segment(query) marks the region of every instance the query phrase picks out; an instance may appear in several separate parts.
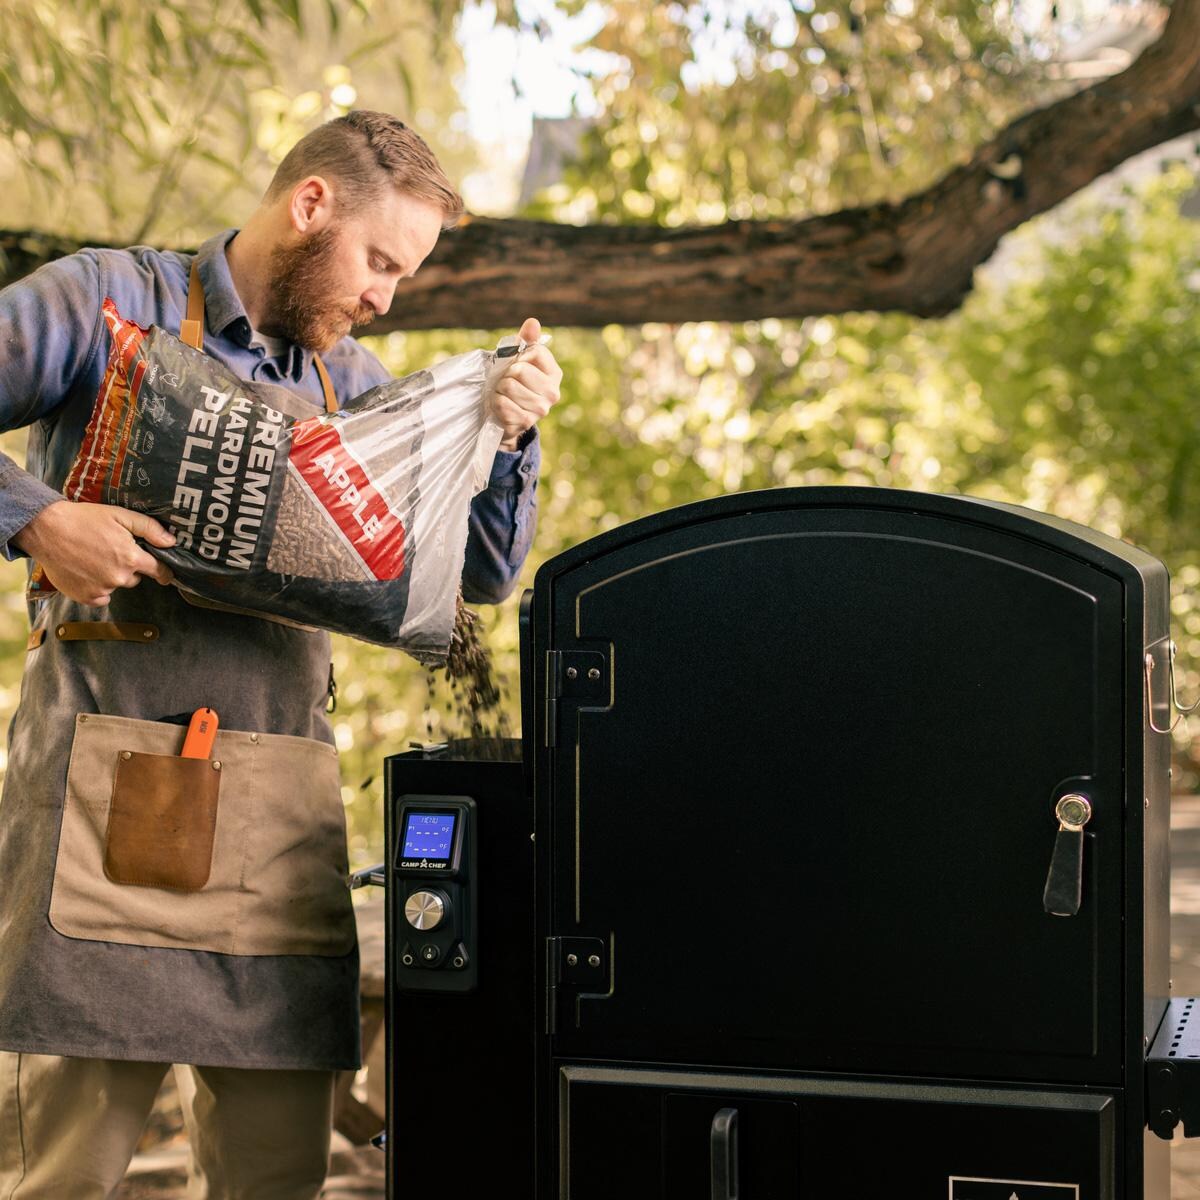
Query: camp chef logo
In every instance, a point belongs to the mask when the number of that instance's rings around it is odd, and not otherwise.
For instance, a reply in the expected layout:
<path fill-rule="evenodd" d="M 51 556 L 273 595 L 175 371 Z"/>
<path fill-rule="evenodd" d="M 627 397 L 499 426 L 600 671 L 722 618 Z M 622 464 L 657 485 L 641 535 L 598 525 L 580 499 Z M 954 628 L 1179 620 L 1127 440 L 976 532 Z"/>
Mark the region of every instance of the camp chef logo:
<path fill-rule="evenodd" d="M 318 418 L 298 423 L 293 429 L 289 464 L 370 574 L 377 580 L 399 579 L 405 565 L 403 522 L 391 508 L 363 465 L 343 441 L 338 428 Z"/>
<path fill-rule="evenodd" d="M 1080 1200 L 1080 1189 L 1079 1184 L 979 1177 L 949 1177 L 949 1200 Z"/>

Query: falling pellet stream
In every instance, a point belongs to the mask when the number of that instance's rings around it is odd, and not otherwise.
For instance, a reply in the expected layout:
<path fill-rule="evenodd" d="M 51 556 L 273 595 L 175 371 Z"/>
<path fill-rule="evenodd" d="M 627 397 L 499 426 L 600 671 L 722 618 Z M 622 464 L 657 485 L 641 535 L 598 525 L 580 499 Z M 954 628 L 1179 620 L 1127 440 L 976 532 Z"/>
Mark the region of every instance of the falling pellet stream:
<path fill-rule="evenodd" d="M 426 728 L 431 740 L 450 740 L 471 739 L 474 744 L 472 757 L 486 757 L 486 746 L 512 737 L 511 722 L 502 707 L 501 679 L 497 677 L 477 613 L 466 606 L 460 594 L 457 602 L 456 617 L 444 673 L 450 688 L 442 739 L 435 739 L 432 723 Z M 437 684 L 439 669 L 432 669 L 427 674 L 430 710 L 439 704 Z"/>

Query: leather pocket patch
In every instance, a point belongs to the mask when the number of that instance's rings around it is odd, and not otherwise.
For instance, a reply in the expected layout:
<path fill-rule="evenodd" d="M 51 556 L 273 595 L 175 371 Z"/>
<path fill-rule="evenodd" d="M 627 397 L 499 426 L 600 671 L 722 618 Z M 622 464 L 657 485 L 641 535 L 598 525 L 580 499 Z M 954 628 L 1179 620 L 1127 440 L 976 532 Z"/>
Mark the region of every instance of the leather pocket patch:
<path fill-rule="evenodd" d="M 113 882 L 196 892 L 205 886 L 211 869 L 221 773 L 219 761 L 125 751 L 118 758 L 105 844 L 104 873 Z"/>
<path fill-rule="evenodd" d="M 180 725 L 85 712 L 78 715 L 68 771 L 48 917 L 53 930 L 67 937 L 128 945 L 195 950 L 242 956 L 275 955 L 344 956 L 355 948 L 355 916 L 349 888 L 344 806 L 335 747 L 313 738 L 219 729 L 211 760 L 179 758 L 185 731 Z M 196 780 L 206 772 L 219 780 L 220 800 L 197 833 L 190 825 L 208 803 Z M 147 762 L 169 779 L 136 777 Z M 128 844 L 150 836 L 146 830 L 156 830 L 148 848 Z M 211 859 L 207 882 L 196 889 Z M 160 821 L 155 803 L 170 816 Z"/>

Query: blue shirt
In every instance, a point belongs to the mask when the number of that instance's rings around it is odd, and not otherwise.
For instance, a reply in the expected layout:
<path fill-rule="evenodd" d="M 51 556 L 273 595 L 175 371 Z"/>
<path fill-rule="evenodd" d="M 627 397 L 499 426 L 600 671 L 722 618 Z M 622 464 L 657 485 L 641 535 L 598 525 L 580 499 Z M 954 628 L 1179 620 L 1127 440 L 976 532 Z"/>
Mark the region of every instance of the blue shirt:
<path fill-rule="evenodd" d="M 8 545 L 12 537 L 49 504 L 64 498 L 61 492 L 89 420 L 107 363 L 109 339 L 100 311 L 104 297 L 111 297 L 124 319 L 177 332 L 185 312 L 191 255 L 135 247 L 125 250 L 86 249 L 43 266 L 28 277 L 0 291 L 0 431 L 30 425 L 26 471 L 0 453 L 0 545 L 9 559 L 20 552 Z M 536 519 L 536 486 L 541 450 L 535 428 L 523 437 L 520 451 L 496 453 L 488 487 L 473 500 L 463 577 L 463 597 L 470 602 L 497 603 L 510 592 L 530 546 Z M 323 411 L 323 396 L 311 352 L 289 342 L 285 356 L 269 359 L 261 346 L 251 346 L 252 328 L 229 271 L 226 248 L 237 232 L 229 229 L 206 241 L 196 255 L 206 303 L 204 350 L 244 379 L 285 385 Z M 352 337 L 343 338 L 323 359 L 341 404 L 392 377 L 378 359 Z"/>

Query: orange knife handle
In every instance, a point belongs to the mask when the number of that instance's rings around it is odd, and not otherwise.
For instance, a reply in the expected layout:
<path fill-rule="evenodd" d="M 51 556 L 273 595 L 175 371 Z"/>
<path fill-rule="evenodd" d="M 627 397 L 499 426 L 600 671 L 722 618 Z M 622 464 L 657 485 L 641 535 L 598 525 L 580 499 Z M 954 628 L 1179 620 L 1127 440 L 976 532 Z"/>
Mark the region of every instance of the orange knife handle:
<path fill-rule="evenodd" d="M 214 709 L 206 707 L 195 711 L 191 719 L 180 757 L 195 758 L 210 758 L 218 726 L 218 716 Z"/>

